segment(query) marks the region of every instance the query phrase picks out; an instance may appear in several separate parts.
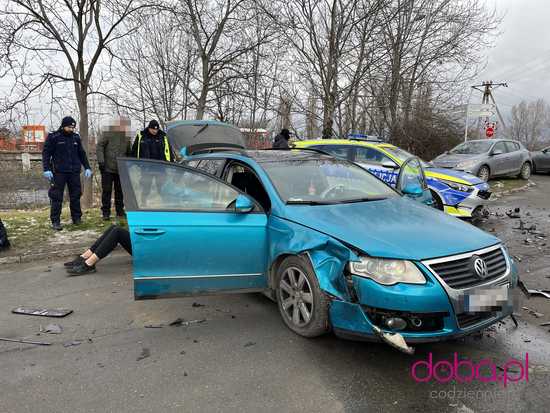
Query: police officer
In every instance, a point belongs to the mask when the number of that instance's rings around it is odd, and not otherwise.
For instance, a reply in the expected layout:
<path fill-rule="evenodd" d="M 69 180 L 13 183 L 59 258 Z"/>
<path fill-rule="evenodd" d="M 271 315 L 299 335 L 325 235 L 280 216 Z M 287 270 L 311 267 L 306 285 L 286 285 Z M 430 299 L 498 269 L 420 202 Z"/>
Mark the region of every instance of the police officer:
<path fill-rule="evenodd" d="M 128 130 L 130 123 L 129 118 L 121 117 L 116 121 L 102 133 L 98 141 L 96 150 L 97 160 L 101 174 L 102 188 L 102 205 L 101 209 L 104 220 L 109 220 L 111 211 L 111 196 L 114 185 L 115 208 L 117 217 L 125 217 L 122 188 L 118 172 L 117 159 L 119 157 L 129 156 L 131 149 L 130 138 L 128 134 Z"/>
<path fill-rule="evenodd" d="M 85 169 L 85 178 L 91 178 L 92 172 L 79 135 L 75 132 L 76 122 L 72 117 L 68 116 L 62 119 L 61 127 L 57 131 L 49 133 L 45 142 L 42 155 L 43 169 L 43 174 L 50 182 L 49 196 L 51 205 L 50 216 L 53 230 L 62 230 L 60 220 L 65 184 L 68 188 L 70 201 L 70 210 L 73 224 L 77 225 L 81 223 L 82 213 L 80 203 L 81 192 L 80 174 L 82 165 Z"/>
<path fill-rule="evenodd" d="M 175 161 L 175 154 L 168 140 L 166 133 L 160 129 L 160 123 L 156 120 L 151 120 L 146 128 L 137 134 L 132 147 L 132 156 L 136 158 L 143 158 L 168 161 L 169 162 Z M 141 178 L 142 185 L 140 189 L 141 195 L 139 202 L 141 207 L 146 206 L 148 197 L 154 180 L 158 191 L 164 183 L 162 174 L 159 169 L 152 165 L 141 170 L 146 171 L 146 175 Z"/>

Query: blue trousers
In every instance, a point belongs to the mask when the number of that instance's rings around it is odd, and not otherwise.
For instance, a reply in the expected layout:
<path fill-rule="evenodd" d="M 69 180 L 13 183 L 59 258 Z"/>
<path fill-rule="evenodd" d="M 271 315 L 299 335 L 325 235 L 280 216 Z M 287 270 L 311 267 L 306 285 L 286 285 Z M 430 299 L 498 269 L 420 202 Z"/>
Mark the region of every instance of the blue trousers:
<path fill-rule="evenodd" d="M 62 209 L 64 190 L 65 186 L 67 186 L 70 200 L 70 211 L 73 222 L 81 219 L 82 214 L 80 202 L 80 198 L 82 193 L 81 188 L 80 173 L 54 173 L 48 193 L 51 205 L 50 216 L 52 223 L 59 223 Z"/>

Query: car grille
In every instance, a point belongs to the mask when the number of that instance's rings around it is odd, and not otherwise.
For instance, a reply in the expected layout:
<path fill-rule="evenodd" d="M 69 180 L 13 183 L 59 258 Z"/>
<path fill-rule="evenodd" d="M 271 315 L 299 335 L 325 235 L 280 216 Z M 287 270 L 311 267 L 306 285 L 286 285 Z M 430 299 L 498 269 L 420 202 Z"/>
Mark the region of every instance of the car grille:
<path fill-rule="evenodd" d="M 497 249 L 481 254 L 476 254 L 486 262 L 488 271 L 488 276 L 484 278 L 480 278 L 475 272 L 471 264 L 471 257 L 456 259 L 451 258 L 447 261 L 429 264 L 430 268 L 451 288 L 460 289 L 468 288 L 477 285 L 482 284 L 500 277 L 506 273 L 507 269 L 507 263 L 502 248 Z"/>
<path fill-rule="evenodd" d="M 488 200 L 490 198 L 491 194 L 491 192 L 489 191 L 479 191 L 478 194 L 479 197 L 483 199 Z"/>
<path fill-rule="evenodd" d="M 489 312 L 490 313 L 462 313 L 457 315 L 458 327 L 462 329 L 470 327 L 487 320 L 493 318 L 496 314 Z"/>

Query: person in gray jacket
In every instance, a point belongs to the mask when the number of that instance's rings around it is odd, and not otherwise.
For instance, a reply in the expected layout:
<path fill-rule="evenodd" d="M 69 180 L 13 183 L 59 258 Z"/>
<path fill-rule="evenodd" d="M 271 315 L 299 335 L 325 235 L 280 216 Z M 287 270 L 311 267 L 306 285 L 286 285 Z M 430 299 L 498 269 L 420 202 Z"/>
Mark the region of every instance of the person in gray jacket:
<path fill-rule="evenodd" d="M 104 220 L 109 220 L 111 212 L 111 198 L 113 186 L 114 186 L 115 209 L 117 217 L 125 217 L 123 196 L 116 158 L 130 155 L 131 147 L 129 132 L 130 120 L 125 117 L 120 117 L 102 133 L 97 144 L 97 160 L 101 174 L 102 188 L 102 204 L 101 209 Z"/>

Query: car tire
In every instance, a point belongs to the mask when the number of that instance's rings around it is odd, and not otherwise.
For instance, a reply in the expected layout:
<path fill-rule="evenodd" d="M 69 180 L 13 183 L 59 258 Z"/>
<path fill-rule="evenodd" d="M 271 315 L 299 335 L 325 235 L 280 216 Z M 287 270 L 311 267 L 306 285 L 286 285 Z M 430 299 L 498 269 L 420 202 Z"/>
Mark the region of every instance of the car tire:
<path fill-rule="evenodd" d="M 324 334 L 330 330 L 328 310 L 329 306 L 329 299 L 321 290 L 315 273 L 309 262 L 303 258 L 296 256 L 288 256 L 277 269 L 276 284 L 276 295 L 280 314 L 288 328 L 297 334 L 306 337 L 316 337 Z"/>
<path fill-rule="evenodd" d="M 432 197 L 434 201 L 434 208 L 435 208 L 441 211 L 444 211 L 444 206 L 440 196 L 434 191 L 432 190 L 430 190 Z"/>
<path fill-rule="evenodd" d="M 527 180 L 530 178 L 532 172 L 532 168 L 530 163 L 529 162 L 525 162 L 522 166 L 520 170 L 520 174 L 517 176 L 522 179 Z"/>
<path fill-rule="evenodd" d="M 481 179 L 486 182 L 490 179 L 491 175 L 490 174 L 490 168 L 486 165 L 482 165 L 478 171 L 477 176 Z"/>

